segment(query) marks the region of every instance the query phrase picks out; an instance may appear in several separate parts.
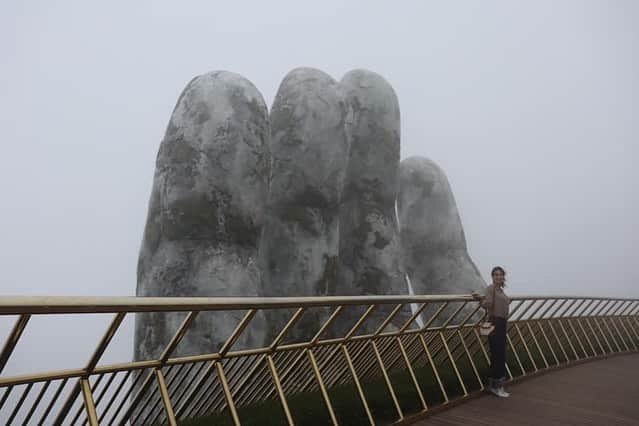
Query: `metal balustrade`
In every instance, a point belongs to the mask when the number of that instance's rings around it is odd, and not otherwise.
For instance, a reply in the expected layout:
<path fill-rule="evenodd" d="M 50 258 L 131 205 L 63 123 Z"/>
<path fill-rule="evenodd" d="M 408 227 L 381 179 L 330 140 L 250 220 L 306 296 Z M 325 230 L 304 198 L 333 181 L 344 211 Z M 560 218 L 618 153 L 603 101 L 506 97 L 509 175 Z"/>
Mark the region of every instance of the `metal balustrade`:
<path fill-rule="evenodd" d="M 242 413 L 259 404 L 275 400 L 280 405 L 286 422 L 292 425 L 296 420 L 290 402 L 296 396 L 310 394 L 321 398 L 330 421 L 337 426 L 340 417 L 330 393 L 346 386 L 353 389 L 368 422 L 373 425 L 377 423 L 368 388 L 383 388 L 395 413 L 395 422 L 401 423 L 428 413 L 432 407 L 466 399 L 484 390 L 486 366 L 489 358 L 486 339 L 481 337 L 477 328 L 483 314 L 478 302 L 468 295 L 434 296 L 259 298 L 145 298 L 3 297 L 0 301 L 0 316 L 16 315 L 17 319 L 0 353 L 1 375 L 32 316 L 108 313 L 114 317 L 84 367 L 16 376 L 0 375 L 0 420 L 5 417 L 7 423 L 91 425 L 104 424 L 175 424 L 179 421 L 213 415 L 229 415 L 233 424 L 240 425 Z M 639 346 L 639 300 L 583 297 L 535 297 L 513 297 L 507 333 L 507 375 L 512 380 L 600 357 L 637 351 Z M 105 365 L 99 362 L 126 316 L 143 312 L 181 312 L 185 317 L 159 358 Z M 185 356 L 173 355 L 198 314 L 214 311 L 246 311 L 233 332 L 217 352 Z M 262 347 L 233 348 L 259 312 L 281 310 L 293 313 L 271 343 Z M 303 341 L 286 342 L 286 337 L 305 313 L 323 309 L 325 321 Z M 396 387 L 399 375 L 412 387 L 418 406 L 411 414 L 404 411 L 406 404 Z M 353 312 L 358 314 L 343 335 L 335 336 L 332 327 Z M 429 387 L 438 389 L 437 399 L 425 391 Z M 412 314 L 401 316 L 409 307 Z"/>

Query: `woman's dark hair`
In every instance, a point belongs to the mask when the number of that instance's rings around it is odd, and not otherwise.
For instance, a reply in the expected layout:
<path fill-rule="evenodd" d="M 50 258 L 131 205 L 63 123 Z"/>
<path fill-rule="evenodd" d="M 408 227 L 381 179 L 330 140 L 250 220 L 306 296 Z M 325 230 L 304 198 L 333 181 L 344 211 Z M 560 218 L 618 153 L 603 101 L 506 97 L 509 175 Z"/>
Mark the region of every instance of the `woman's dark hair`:
<path fill-rule="evenodd" d="M 491 277 L 492 275 L 493 277 L 496 272 L 500 272 L 505 275 L 506 275 L 506 273 L 504 269 L 500 266 L 496 266 L 492 269 L 491 273 Z"/>

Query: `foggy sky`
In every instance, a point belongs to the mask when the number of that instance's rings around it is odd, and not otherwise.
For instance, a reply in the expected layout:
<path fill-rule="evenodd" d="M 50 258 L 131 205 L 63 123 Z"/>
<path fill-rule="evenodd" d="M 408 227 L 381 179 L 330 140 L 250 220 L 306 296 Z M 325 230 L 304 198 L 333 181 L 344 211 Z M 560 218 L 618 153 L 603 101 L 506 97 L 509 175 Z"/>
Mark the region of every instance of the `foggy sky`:
<path fill-rule="evenodd" d="M 495 263 L 506 267 L 510 294 L 547 294 L 639 297 L 639 207 L 637 158 L 639 153 L 639 3 L 632 1 L 535 1 L 525 2 L 373 2 L 369 1 L 275 2 L 83 2 L 11 1 L 0 4 L 0 127 L 2 131 L 0 235 L 0 294 L 49 295 L 135 295 L 136 265 L 151 187 L 156 153 L 178 95 L 191 77 L 214 69 L 242 73 L 258 87 L 269 106 L 285 73 L 298 66 L 318 67 L 339 79 L 352 68 L 366 68 L 382 74 L 396 89 L 401 109 L 401 157 L 420 155 L 431 158 L 447 172 L 462 218 L 471 255 L 485 278 Z"/>

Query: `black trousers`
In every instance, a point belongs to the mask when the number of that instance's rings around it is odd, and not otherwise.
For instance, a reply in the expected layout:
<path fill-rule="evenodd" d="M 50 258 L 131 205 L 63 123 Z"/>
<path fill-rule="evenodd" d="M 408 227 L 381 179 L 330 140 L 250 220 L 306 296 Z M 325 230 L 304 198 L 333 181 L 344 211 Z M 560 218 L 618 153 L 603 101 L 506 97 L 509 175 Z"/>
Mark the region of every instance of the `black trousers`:
<path fill-rule="evenodd" d="M 491 320 L 495 327 L 494 331 L 488 337 L 490 349 L 490 378 L 496 380 L 504 378 L 506 374 L 505 361 L 506 363 L 506 327 L 507 323 L 506 319 L 499 317 L 492 317 Z"/>

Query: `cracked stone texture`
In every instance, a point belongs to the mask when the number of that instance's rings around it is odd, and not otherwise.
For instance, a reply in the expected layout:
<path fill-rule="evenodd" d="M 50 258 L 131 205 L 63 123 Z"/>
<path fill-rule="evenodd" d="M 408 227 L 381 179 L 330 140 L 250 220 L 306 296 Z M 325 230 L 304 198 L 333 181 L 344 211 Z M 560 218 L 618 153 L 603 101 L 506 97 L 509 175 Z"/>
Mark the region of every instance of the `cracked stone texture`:
<path fill-rule="evenodd" d="M 466 241 L 460 217 L 450 185 L 443 170 L 431 160 L 420 157 L 409 157 L 400 163 L 400 189 L 398 199 L 398 206 L 401 234 L 402 257 L 415 294 L 467 294 L 473 291 L 482 293 L 486 285 L 480 273 L 468 254 Z M 427 309 L 425 317 L 429 318 Z M 463 317 L 463 312 L 458 318 Z"/>
<path fill-rule="evenodd" d="M 271 130 L 270 149 L 273 158 L 265 224 L 259 252 L 262 275 L 262 296 L 322 296 L 336 294 L 339 241 L 339 207 L 349 149 L 345 126 L 348 115 L 347 104 L 339 84 L 325 72 L 310 68 L 298 68 L 288 73 L 280 85 L 270 113 Z M 316 331 L 324 314 L 320 309 L 307 313 L 289 333 L 289 341 L 307 337 Z M 289 318 L 282 312 L 268 312 L 269 340 Z"/>
<path fill-rule="evenodd" d="M 398 100 L 392 87 L 383 77 L 370 71 L 360 69 L 351 71 L 342 78 L 341 84 L 353 113 L 352 125 L 348 126 L 350 142 L 350 151 L 340 211 L 339 278 L 339 295 L 407 295 L 405 274 L 400 257 L 400 238 L 395 207 L 399 186 L 400 134 L 400 112 Z M 389 310 L 381 308 L 366 324 L 373 326 Z M 341 323 L 354 323 L 353 319 Z"/>
<path fill-rule="evenodd" d="M 259 91 L 242 76 L 223 70 L 198 76 L 190 82 L 179 97 L 159 149 L 145 230 L 138 265 L 137 296 L 257 296 L 260 278 L 257 262 L 258 243 L 264 219 L 270 160 L 268 149 L 269 129 L 267 108 Z M 232 331 L 244 312 L 200 313 L 175 352 L 176 356 L 216 351 Z M 139 360 L 158 357 L 184 318 L 184 314 L 141 314 L 136 317 L 134 357 Z M 251 329 L 233 347 L 260 345 L 264 338 L 260 330 Z"/>

